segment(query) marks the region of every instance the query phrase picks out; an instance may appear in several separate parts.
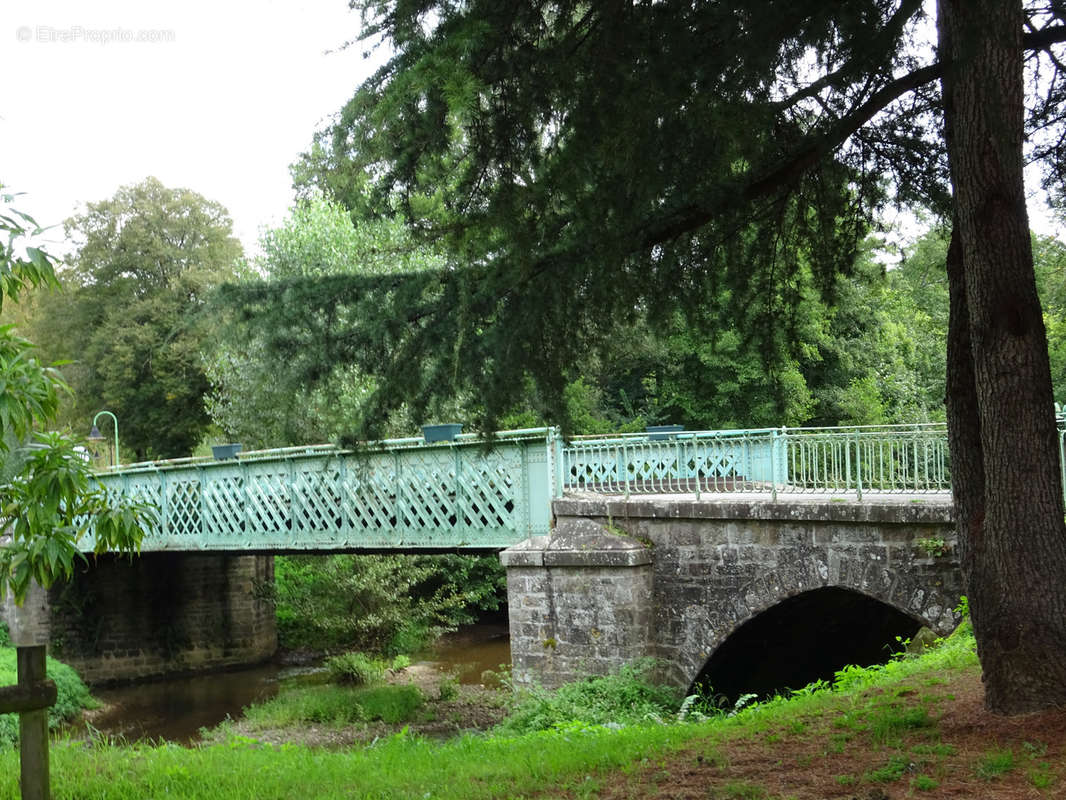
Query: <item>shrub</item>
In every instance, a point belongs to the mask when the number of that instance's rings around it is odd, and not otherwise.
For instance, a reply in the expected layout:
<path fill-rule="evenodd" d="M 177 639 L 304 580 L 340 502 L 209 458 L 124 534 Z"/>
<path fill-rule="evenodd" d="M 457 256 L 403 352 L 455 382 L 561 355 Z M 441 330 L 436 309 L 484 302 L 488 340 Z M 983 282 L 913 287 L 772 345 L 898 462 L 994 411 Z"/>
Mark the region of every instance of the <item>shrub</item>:
<path fill-rule="evenodd" d="M 53 729 L 77 717 L 83 709 L 95 707 L 96 703 L 92 698 L 88 689 L 75 671 L 67 665 L 48 657 L 46 665 L 47 676 L 57 684 L 57 703 L 49 709 L 49 727 Z M 17 683 L 17 669 L 16 652 L 14 648 L 2 647 L 0 651 L 0 685 L 11 685 Z M 18 717 L 14 714 L 1 714 L 0 719 L 0 748 L 12 747 L 17 742 L 18 730 Z"/>
<path fill-rule="evenodd" d="M 327 660 L 326 664 L 331 680 L 337 683 L 356 685 L 371 685 L 379 683 L 383 680 L 386 668 L 385 663 L 381 660 L 359 652 L 351 652 L 332 657 Z"/>
<path fill-rule="evenodd" d="M 567 684 L 553 691 L 536 688 L 520 692 L 511 715 L 501 724 L 500 728 L 504 733 L 515 734 L 547 729 L 575 722 L 586 724 L 627 724 L 653 719 L 663 720 L 676 714 L 680 699 L 675 688 L 653 685 L 648 678 L 650 662 L 642 661 L 635 664 L 624 666 L 616 672 L 606 676 L 590 677 L 574 683 Z"/>
<path fill-rule="evenodd" d="M 279 643 L 288 648 L 334 649 L 347 648 L 387 653 L 415 652 L 458 625 L 475 621 L 480 610 L 497 610 L 506 595 L 504 571 L 496 558 L 452 555 L 428 556 L 335 555 L 331 556 L 280 556 L 275 559 L 275 585 L 264 592 L 276 602 Z"/>

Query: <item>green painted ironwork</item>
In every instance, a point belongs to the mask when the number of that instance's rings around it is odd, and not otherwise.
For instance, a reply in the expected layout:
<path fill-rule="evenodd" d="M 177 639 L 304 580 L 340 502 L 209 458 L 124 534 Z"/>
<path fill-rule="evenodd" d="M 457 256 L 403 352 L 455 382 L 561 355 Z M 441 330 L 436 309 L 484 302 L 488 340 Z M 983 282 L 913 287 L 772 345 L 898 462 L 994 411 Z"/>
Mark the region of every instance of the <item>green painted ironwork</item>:
<path fill-rule="evenodd" d="M 678 433 L 670 439 L 651 439 L 646 433 L 576 438 L 566 445 L 553 428 L 500 432 L 488 443 L 469 433 L 449 442 L 426 444 L 422 438 L 386 440 L 352 452 L 325 445 L 250 452 L 231 460 L 189 459 L 130 465 L 98 475 L 108 490 L 146 499 L 160 508 L 160 526 L 145 538 L 142 550 L 213 551 L 497 550 L 551 530 L 551 499 L 579 491 L 618 494 L 708 494 L 807 495 L 929 494 L 950 492 L 950 461 L 944 424 L 835 428 L 787 428 Z M 1063 485 L 1066 493 L 1066 431 L 1059 427 Z"/>
<path fill-rule="evenodd" d="M 496 550 L 549 531 L 558 445 L 552 428 L 498 433 L 491 445 L 470 434 L 451 442 L 427 445 L 421 438 L 387 440 L 354 452 L 321 445 L 244 453 L 231 460 L 189 459 L 131 465 L 98 476 L 108 490 L 148 500 L 160 509 L 160 526 L 144 537 L 142 551 L 181 551 Z"/>
<path fill-rule="evenodd" d="M 850 492 L 861 498 L 864 492 L 922 493 L 951 491 L 946 429 L 943 424 L 897 426 L 863 426 L 848 428 L 789 428 L 680 433 L 671 441 L 652 441 L 642 435 L 577 438 L 563 452 L 564 489 L 628 494 L 693 493 L 767 493 L 773 498 L 782 493 Z"/>
<path fill-rule="evenodd" d="M 781 432 L 778 428 L 704 432 L 680 432 L 671 440 L 652 439 L 646 434 L 629 434 L 607 437 L 577 437 L 562 451 L 563 485 L 564 490 L 638 494 L 694 493 L 698 498 L 704 492 L 773 491 L 786 468 L 785 452 L 780 441 Z"/>

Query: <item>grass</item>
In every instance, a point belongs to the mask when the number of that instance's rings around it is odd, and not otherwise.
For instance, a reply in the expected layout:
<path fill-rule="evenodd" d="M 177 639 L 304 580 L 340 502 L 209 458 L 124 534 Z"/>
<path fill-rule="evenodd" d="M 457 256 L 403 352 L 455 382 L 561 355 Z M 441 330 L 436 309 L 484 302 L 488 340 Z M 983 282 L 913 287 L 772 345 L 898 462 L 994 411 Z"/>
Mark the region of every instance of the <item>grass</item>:
<path fill-rule="evenodd" d="M 1013 751 L 1009 748 L 994 748 L 981 758 L 975 768 L 976 775 L 984 780 L 989 781 L 1015 768 L 1015 757 Z"/>
<path fill-rule="evenodd" d="M 222 735 L 217 743 L 187 750 L 174 746 L 123 746 L 100 742 L 59 742 L 52 750 L 54 798 L 256 798 L 471 798 L 648 796 L 691 772 L 705 797 L 777 800 L 790 795 L 763 776 L 786 767 L 826 773 L 826 796 L 863 796 L 884 786 L 903 797 L 949 789 L 955 776 L 1019 782 L 1049 798 L 1057 787 L 1060 757 L 1034 736 L 975 754 L 939 739 L 941 708 L 919 689 L 931 675 L 942 676 L 950 689 L 953 674 L 974 675 L 973 641 L 963 635 L 922 656 L 867 670 L 842 670 L 835 688 L 781 697 L 743 709 L 737 715 L 676 724 L 668 714 L 646 711 L 662 699 L 642 688 L 633 675 L 585 681 L 555 695 L 535 692 L 525 696 L 515 711 L 524 721 L 485 735 L 466 735 L 440 744 L 400 732 L 370 746 L 342 751 L 317 750 L 295 745 L 271 746 L 250 736 Z M 418 713 L 400 687 L 325 686 L 312 693 L 293 692 L 285 703 L 265 703 L 250 710 L 249 716 L 271 726 L 285 719 L 323 724 L 378 715 Z M 0 753 L 0 798 L 17 796 L 17 755 L 11 751 Z M 619 701 L 637 710 L 632 720 L 618 723 Z M 584 720 L 577 715 L 609 717 L 607 725 Z M 754 773 L 749 752 L 765 753 Z M 835 758 L 848 758 L 845 769 L 833 769 Z"/>
<path fill-rule="evenodd" d="M 354 688 L 328 685 L 302 687 L 285 691 L 274 698 L 246 709 L 245 716 L 253 729 L 274 729 L 309 724 L 323 724 L 339 726 L 378 720 L 393 724 L 409 720 L 414 712 L 423 705 L 424 699 L 420 689 L 411 685 Z"/>
<path fill-rule="evenodd" d="M 384 678 L 385 672 L 388 666 L 383 660 L 360 652 L 350 652 L 328 658 L 325 663 L 331 679 L 337 683 L 357 685 L 373 685 L 381 682 Z"/>

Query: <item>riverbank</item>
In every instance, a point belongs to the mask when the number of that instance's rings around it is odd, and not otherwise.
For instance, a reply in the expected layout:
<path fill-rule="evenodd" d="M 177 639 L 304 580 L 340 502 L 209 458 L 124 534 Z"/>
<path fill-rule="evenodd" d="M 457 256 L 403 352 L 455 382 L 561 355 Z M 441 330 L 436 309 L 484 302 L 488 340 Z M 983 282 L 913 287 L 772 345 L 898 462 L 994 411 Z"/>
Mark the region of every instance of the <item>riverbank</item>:
<path fill-rule="evenodd" d="M 452 674 L 443 672 L 434 664 L 417 664 L 388 673 L 383 686 L 393 689 L 414 688 L 418 704 L 394 721 L 361 718 L 349 723 L 307 710 L 308 703 L 301 701 L 301 694 L 340 693 L 339 701 L 349 710 L 358 701 L 358 691 L 319 685 L 287 690 L 283 688 L 276 697 L 245 710 L 241 717 L 226 721 L 211 729 L 200 732 L 203 744 L 224 744 L 235 740 L 256 741 L 268 746 L 297 745 L 317 749 L 340 749 L 369 744 L 406 731 L 405 735 L 441 741 L 461 734 L 489 731 L 507 716 L 511 691 L 498 684 L 490 686 L 459 683 Z M 328 700 L 318 702 L 319 708 L 327 708 L 332 701 Z M 303 709 L 290 710 L 293 704 L 304 705 Z"/>
<path fill-rule="evenodd" d="M 291 798 L 501 798 L 551 797 L 570 798 L 751 798 L 758 800 L 849 798 L 884 800 L 907 797 L 948 798 L 1060 798 L 1066 785 L 1066 710 L 1004 719 L 983 710 L 980 677 L 970 639 L 959 638 L 923 657 L 868 670 L 848 669 L 839 675 L 833 691 L 806 691 L 744 710 L 734 716 L 678 724 L 671 719 L 634 725 L 590 725 L 575 719 L 543 731 L 519 735 L 475 734 L 440 743 L 404 730 L 365 746 L 328 749 L 266 739 L 230 730 L 215 743 L 192 748 L 111 745 L 106 743 L 60 742 L 53 748 L 53 785 L 55 798 Z M 16 797 L 17 755 L 0 753 L 0 797 Z"/>

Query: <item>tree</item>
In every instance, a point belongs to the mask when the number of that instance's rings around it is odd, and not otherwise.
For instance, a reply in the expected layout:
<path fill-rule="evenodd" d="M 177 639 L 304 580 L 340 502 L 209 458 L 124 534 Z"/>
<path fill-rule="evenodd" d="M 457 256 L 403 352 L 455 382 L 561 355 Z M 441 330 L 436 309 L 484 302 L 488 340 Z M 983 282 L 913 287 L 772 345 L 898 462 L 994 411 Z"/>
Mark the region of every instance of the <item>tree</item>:
<path fill-rule="evenodd" d="M 1020 2 L 958 3 L 942 0 L 938 20 L 941 52 L 950 59 L 944 74 L 945 133 L 954 195 L 954 226 L 947 259 L 952 316 L 949 328 L 947 402 L 951 451 L 956 470 L 955 503 L 971 611 L 986 686 L 986 703 L 992 710 L 1016 712 L 1066 704 L 1066 590 L 1066 533 L 1046 334 L 1037 293 L 1022 174 L 1024 101 L 1022 32 L 1025 20 Z"/>
<path fill-rule="evenodd" d="M 205 405 L 213 422 L 235 440 L 256 447 L 276 447 L 337 440 L 359 424 L 364 404 L 374 385 L 370 376 L 354 367 L 330 369 L 329 379 L 306 385 L 297 366 L 320 355 L 313 350 L 295 352 L 280 361 L 267 351 L 262 332 L 236 324 L 225 326 L 217 343 L 206 355 L 206 370 L 211 386 Z M 273 281 L 353 275 L 390 275 L 439 269 L 441 261 L 429 248 L 414 246 L 405 225 L 397 219 L 370 220 L 355 226 L 346 210 L 313 192 L 295 205 L 282 225 L 264 232 L 260 240 L 262 254 L 256 261 L 256 272 Z M 412 426 L 401 408 L 383 428 L 387 435 L 408 435 Z M 219 316 L 227 315 L 224 305 L 215 306 Z"/>
<path fill-rule="evenodd" d="M 270 348 L 283 355 L 308 327 L 298 316 L 321 320 L 311 334 L 331 363 L 371 365 L 371 348 L 386 348 L 389 358 L 376 364 L 378 407 L 464 388 L 484 399 L 483 427 L 490 427 L 533 377 L 555 416 L 565 421 L 566 369 L 588 351 L 604 348 L 609 333 L 642 313 L 656 323 L 683 309 L 695 325 L 700 304 L 728 286 L 736 325 L 761 341 L 794 340 L 805 270 L 830 294 L 837 274 L 850 272 L 859 243 L 885 201 L 920 202 L 955 223 L 949 254 L 948 404 L 960 533 L 989 707 L 1007 713 L 1066 703 L 1066 531 L 1058 480 L 1047 351 L 1034 282 L 1021 179 L 1021 145 L 1026 124 L 1055 181 L 1066 76 L 1060 69 L 1066 14 L 1059 4 L 1026 6 L 1020 0 L 942 1 L 937 20 L 940 43 L 934 56 L 921 0 L 850 0 L 844 3 L 739 0 L 729 4 L 521 2 L 505 4 L 364 0 L 365 36 L 387 38 L 395 55 L 358 90 L 299 170 L 359 215 L 401 212 L 449 253 L 450 267 L 409 278 L 292 281 L 233 293 L 248 318 L 271 313 Z M 1024 118 L 1021 69 L 1026 51 L 1039 95 Z"/>
<path fill-rule="evenodd" d="M 79 245 L 69 267 L 59 274 L 66 291 L 41 299 L 30 324 L 30 333 L 50 357 L 75 360 L 64 371 L 75 390 L 76 401 L 64 416 L 78 430 L 101 408 L 111 409 L 122 422 L 123 443 L 141 458 L 187 456 L 202 437 L 209 420 L 202 399 L 209 389 L 201 356 L 217 325 L 200 312 L 212 287 L 239 274 L 242 250 L 232 234 L 232 224 L 225 208 L 187 189 L 169 189 L 152 177 L 139 184 L 123 187 L 110 199 L 88 205 L 85 211 L 66 222 L 66 232 Z"/>
<path fill-rule="evenodd" d="M 135 551 L 147 526 L 154 520 L 154 512 L 139 501 L 116 502 L 92 476 L 87 460 L 77 450 L 77 441 L 61 434 L 41 430 L 55 420 L 61 393 L 68 390 L 54 366 L 46 366 L 37 359 L 32 343 L 16 334 L 12 326 L 0 326 L 0 530 L 7 540 L 0 542 L 0 600 L 10 592 L 20 604 L 33 580 L 47 588 L 58 579 L 71 577 L 75 561 L 86 558 L 81 551 L 86 535 L 93 534 L 92 552 Z M 53 262 L 45 251 L 20 242 L 41 232 L 35 221 L 12 206 L 16 196 L 3 193 L 0 230 L 8 238 L 0 255 L 0 305 L 35 287 L 56 286 Z"/>

